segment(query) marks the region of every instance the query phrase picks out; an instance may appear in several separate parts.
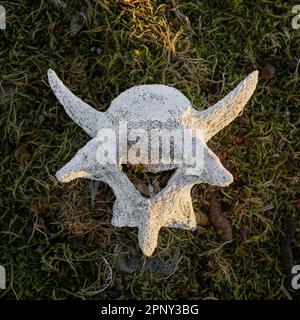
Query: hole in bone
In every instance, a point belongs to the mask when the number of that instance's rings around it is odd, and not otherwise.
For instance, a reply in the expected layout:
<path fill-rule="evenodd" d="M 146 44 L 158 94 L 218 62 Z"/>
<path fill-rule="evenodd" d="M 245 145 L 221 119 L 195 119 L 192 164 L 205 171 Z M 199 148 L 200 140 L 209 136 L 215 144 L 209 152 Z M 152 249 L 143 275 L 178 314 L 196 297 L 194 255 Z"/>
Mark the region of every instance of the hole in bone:
<path fill-rule="evenodd" d="M 167 184 L 170 178 L 177 169 L 168 170 L 157 173 L 153 173 L 147 172 L 143 166 L 139 165 L 127 164 L 122 164 L 122 170 L 127 176 L 134 185 L 136 189 L 140 192 L 140 194 L 147 198 L 151 198 L 152 197 L 163 189 Z"/>
<path fill-rule="evenodd" d="M 91 207 L 90 216 L 93 218 L 97 219 L 101 219 L 102 218 L 102 214 L 111 214 L 113 206 L 113 204 L 115 201 L 115 196 L 113 191 L 109 185 L 101 181 L 94 180 L 90 180 L 89 183 L 89 187 L 91 194 Z"/>

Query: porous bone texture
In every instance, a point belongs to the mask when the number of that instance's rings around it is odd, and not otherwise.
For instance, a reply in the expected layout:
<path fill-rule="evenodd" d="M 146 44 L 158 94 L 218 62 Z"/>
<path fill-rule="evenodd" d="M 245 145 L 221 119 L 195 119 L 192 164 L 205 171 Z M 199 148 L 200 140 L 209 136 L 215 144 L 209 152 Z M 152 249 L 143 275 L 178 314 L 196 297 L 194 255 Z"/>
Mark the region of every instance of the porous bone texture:
<path fill-rule="evenodd" d="M 102 181 L 108 184 L 114 191 L 116 198 L 113 208 L 112 225 L 119 227 L 137 227 L 139 244 L 144 254 L 148 256 L 152 255 L 157 245 L 159 230 L 163 227 L 170 227 L 186 229 L 196 229 L 196 222 L 190 192 L 194 184 L 204 183 L 220 186 L 228 186 L 234 178 L 223 166 L 217 156 L 207 147 L 206 142 L 214 135 L 235 119 L 241 112 L 253 93 L 257 84 L 258 72 L 254 71 L 243 80 L 235 89 L 213 106 L 201 112 L 193 108 L 189 100 L 175 88 L 163 85 L 140 85 L 126 90 L 113 100 L 109 109 L 105 112 L 99 112 L 74 95 L 59 79 L 53 70 L 48 70 L 48 76 L 50 85 L 54 93 L 65 109 L 68 115 L 92 138 L 56 175 L 59 181 L 68 182 L 81 177 Z M 144 166 L 147 171 L 156 172 L 177 168 L 163 190 L 151 198 L 146 198 L 141 195 L 118 164 L 101 164 L 97 161 L 96 152 L 102 145 L 100 133 L 102 129 L 109 128 L 113 130 L 118 138 L 120 122 L 126 122 L 128 132 L 133 129 L 142 129 L 148 132 L 152 129 L 185 129 L 192 133 L 201 128 L 202 135 L 196 137 L 198 143 L 202 149 L 203 160 L 200 165 L 190 166 L 183 163 L 174 163 L 163 159 L 158 163 L 149 163 Z M 128 145 L 122 149 L 118 150 L 118 161 L 127 156 Z"/>

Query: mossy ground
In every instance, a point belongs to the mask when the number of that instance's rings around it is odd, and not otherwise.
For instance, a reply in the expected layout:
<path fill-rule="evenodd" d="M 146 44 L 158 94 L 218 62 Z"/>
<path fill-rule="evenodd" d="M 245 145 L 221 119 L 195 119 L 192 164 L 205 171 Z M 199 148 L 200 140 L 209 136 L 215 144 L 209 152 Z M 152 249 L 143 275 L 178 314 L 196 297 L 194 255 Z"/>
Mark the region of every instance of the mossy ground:
<path fill-rule="evenodd" d="M 295 299 L 300 293 L 292 290 L 282 270 L 280 255 L 280 243 L 286 218 L 293 218 L 296 229 L 293 245 L 294 263 L 300 265 L 299 128 L 300 94 L 299 85 L 300 31 L 291 28 L 293 1 L 248 1 L 244 0 L 224 1 L 131 0 L 123 1 L 66 1 L 67 8 L 63 9 L 53 1 L 25 1 L 5 2 L 7 30 L 0 30 L 0 94 L 2 141 L 1 159 L 0 232 L 0 264 L 7 268 L 8 289 L 0 292 L 1 299 L 130 299 L 287 299 L 287 291 Z M 111 212 L 114 196 L 109 187 L 101 184 L 96 195 L 96 205 L 92 211 L 90 187 L 88 180 L 80 180 L 67 184 L 59 184 L 53 176 L 90 138 L 70 120 L 51 92 L 46 78 L 47 68 L 53 68 L 72 91 L 99 110 L 107 110 L 111 100 L 124 90 L 137 84 L 160 83 L 171 85 L 182 91 L 199 110 L 211 105 L 232 89 L 251 71 L 257 68 L 260 72 L 259 84 L 243 115 L 211 140 L 210 147 L 220 155 L 225 166 L 234 175 L 234 184 L 220 190 L 223 211 L 227 212 L 232 226 L 234 241 L 222 245 L 213 226 L 200 227 L 195 231 L 165 229 L 161 231 L 156 256 L 162 259 L 176 259 L 174 267 L 168 275 L 145 268 L 148 260 L 143 258 L 143 266 L 133 273 L 119 272 L 120 254 L 140 255 L 136 229 L 111 227 Z M 206 185 L 199 185 L 192 190 L 194 206 L 197 215 L 207 210 Z M 70 34 L 70 20 L 80 12 L 83 27 L 76 35 Z M 262 70 L 268 63 L 275 67 L 270 76 L 262 76 Z M 111 268 L 112 281 L 107 289 L 103 290 L 110 273 Z M 82 290 L 101 292 L 92 296 Z"/>

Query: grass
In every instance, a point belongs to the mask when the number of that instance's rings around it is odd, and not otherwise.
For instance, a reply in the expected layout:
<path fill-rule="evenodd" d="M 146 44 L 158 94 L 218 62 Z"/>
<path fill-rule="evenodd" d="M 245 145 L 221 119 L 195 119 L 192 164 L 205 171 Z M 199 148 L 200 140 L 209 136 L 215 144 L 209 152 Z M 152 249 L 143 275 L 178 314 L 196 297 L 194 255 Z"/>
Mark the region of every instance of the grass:
<path fill-rule="evenodd" d="M 8 286 L 0 292 L 1 299 L 271 299 L 299 298 L 299 292 L 292 289 L 282 267 L 280 245 L 287 219 L 292 219 L 296 230 L 292 244 L 294 264 L 300 264 L 299 129 L 300 95 L 299 91 L 300 31 L 291 28 L 293 1 L 247 1 L 243 0 L 223 1 L 139 0 L 115 1 L 101 0 L 78 2 L 68 0 L 66 10 L 59 6 L 59 1 L 24 1 L 2 3 L 6 10 L 7 29 L 0 31 L 0 94 L 2 141 L 0 164 L 1 179 L 0 212 L 0 264 L 6 266 Z M 97 193 L 95 208 L 91 208 L 90 184 L 86 179 L 62 185 L 53 176 L 88 140 L 87 135 L 70 120 L 51 92 L 46 76 L 47 68 L 53 68 L 73 92 L 99 110 L 107 110 L 112 99 L 124 90 L 137 84 L 162 83 L 174 86 L 185 94 L 197 109 L 201 110 L 219 100 L 252 70 L 260 70 L 259 84 L 243 115 L 211 140 L 209 145 L 222 159 L 223 164 L 234 175 L 234 183 L 219 191 L 223 211 L 227 212 L 232 228 L 234 241 L 222 245 L 215 229 L 211 225 L 199 226 L 196 231 L 165 229 L 160 232 L 159 243 L 153 259 L 142 258 L 137 242 L 137 229 L 111 227 L 110 219 L 114 195 L 108 186 L 101 184 Z M 199 185 L 192 190 L 195 211 L 198 216 L 206 216 L 208 185 Z M 276 68 L 269 76 L 261 77 L 268 63 Z M 71 16 L 82 25 L 80 30 L 70 27 Z M 148 177 L 141 173 L 137 175 L 142 189 Z M 163 183 L 158 175 L 156 183 Z"/>

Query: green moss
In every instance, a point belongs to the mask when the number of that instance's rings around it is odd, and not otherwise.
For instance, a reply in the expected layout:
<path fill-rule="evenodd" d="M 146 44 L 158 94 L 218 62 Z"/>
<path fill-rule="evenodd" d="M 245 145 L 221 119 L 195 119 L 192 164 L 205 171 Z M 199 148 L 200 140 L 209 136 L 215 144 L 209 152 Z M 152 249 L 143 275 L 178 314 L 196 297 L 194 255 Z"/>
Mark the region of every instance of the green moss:
<path fill-rule="evenodd" d="M 85 2 L 67 1 L 68 8 L 63 10 L 45 2 L 23 1 L 5 4 L 7 15 L 7 30 L 0 30 L 0 99 L 2 131 L 0 217 L 0 264 L 7 268 L 8 289 L 0 292 L 1 299 L 58 299 L 73 298 L 150 299 L 207 298 L 228 299 L 286 299 L 280 287 L 285 278 L 281 271 L 279 241 L 285 216 L 294 216 L 297 229 L 295 247 L 299 249 L 299 162 L 297 151 L 299 147 L 299 52 L 300 32 L 291 28 L 291 9 L 293 1 L 189 1 L 109 1 Z M 89 184 L 83 179 L 63 186 L 56 181 L 54 173 L 73 156 L 76 150 L 89 139 L 68 117 L 52 94 L 46 79 L 47 69 L 51 67 L 75 93 L 99 110 L 107 109 L 111 100 L 124 90 L 137 84 L 164 83 L 180 89 L 199 110 L 213 103 L 232 89 L 246 74 L 255 69 L 261 70 L 268 62 L 276 68 L 274 77 L 268 80 L 260 79 L 255 93 L 242 116 L 210 141 L 211 148 L 225 155 L 224 164 L 234 174 L 235 182 L 222 190 L 222 202 L 228 206 L 235 241 L 225 245 L 220 244 L 217 232 L 210 226 L 192 231 L 165 229 L 161 231 L 156 254 L 160 256 L 179 248 L 180 253 L 175 270 L 165 278 L 144 268 L 132 273 L 122 273 L 117 270 L 117 258 L 121 253 L 140 254 L 137 242 L 137 230 L 128 228 L 113 228 L 110 223 L 114 196 L 108 186 L 100 185 L 95 208 L 91 210 Z M 76 36 L 70 37 L 70 18 L 81 10 L 87 13 L 86 24 Z M 206 185 L 193 188 L 195 212 L 207 210 Z M 13 150 L 24 145 L 30 156 L 23 164 L 3 148 L 8 140 Z M 112 268 L 113 279 L 109 288 L 94 296 L 86 296 L 82 289 L 96 290 L 106 283 L 110 271 L 101 256 L 105 257 Z M 241 237 L 241 226 L 249 227 L 249 235 L 246 240 Z M 90 51 L 92 47 L 101 47 L 103 51 L 100 55 Z M 288 67 L 288 63 L 296 58 L 296 68 Z"/>

